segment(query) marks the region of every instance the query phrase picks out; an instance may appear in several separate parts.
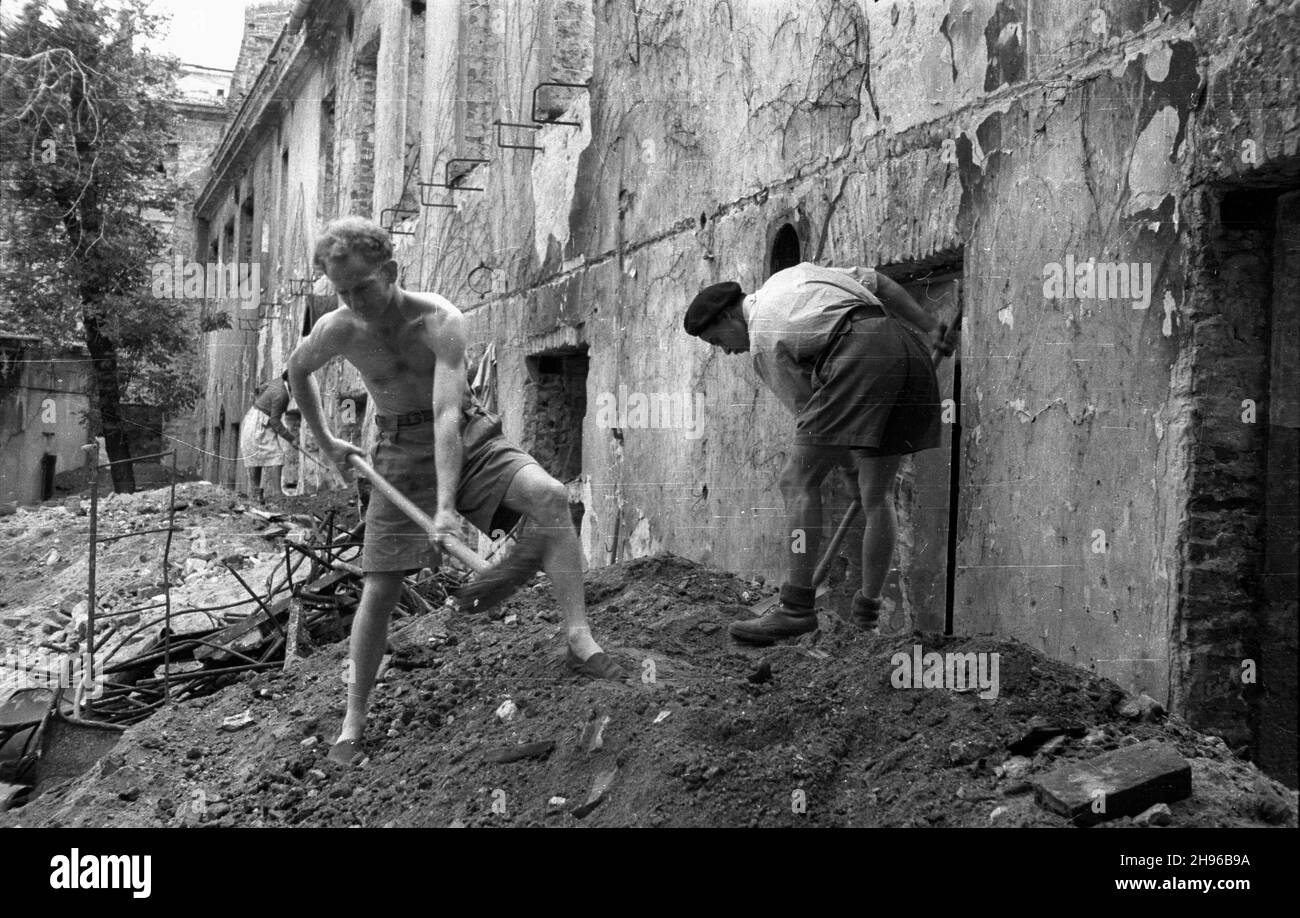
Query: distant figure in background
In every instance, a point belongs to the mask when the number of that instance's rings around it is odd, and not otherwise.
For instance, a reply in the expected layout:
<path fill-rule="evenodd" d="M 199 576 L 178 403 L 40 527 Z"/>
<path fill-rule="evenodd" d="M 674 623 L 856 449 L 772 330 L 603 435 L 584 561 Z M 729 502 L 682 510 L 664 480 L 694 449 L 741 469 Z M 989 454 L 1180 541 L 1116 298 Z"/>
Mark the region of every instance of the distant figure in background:
<path fill-rule="evenodd" d="M 297 435 L 285 426 L 282 419 L 290 401 L 287 370 L 263 388 L 241 422 L 240 435 L 240 454 L 248 471 L 252 495 L 258 502 L 282 496 L 281 472 L 285 462 L 285 450 L 280 437 L 296 447 L 298 440 Z"/>

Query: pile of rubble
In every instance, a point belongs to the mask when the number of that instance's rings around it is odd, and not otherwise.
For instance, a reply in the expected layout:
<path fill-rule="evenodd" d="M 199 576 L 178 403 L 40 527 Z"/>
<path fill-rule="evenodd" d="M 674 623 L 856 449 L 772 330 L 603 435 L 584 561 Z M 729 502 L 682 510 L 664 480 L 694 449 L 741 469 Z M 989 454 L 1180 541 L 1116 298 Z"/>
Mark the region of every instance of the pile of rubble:
<path fill-rule="evenodd" d="M 145 720 L 164 705 L 211 694 L 245 674 L 281 668 L 286 657 L 306 656 L 313 645 L 346 637 L 363 582 L 354 561 L 360 549 L 361 528 L 335 524 L 354 515 L 328 501 L 287 501 L 283 513 L 248 506 L 223 489 L 200 482 L 128 496 L 107 495 L 93 505 L 80 498 L 7 515 L 0 527 L 0 721 L 0 787 L 11 799 L 49 774 L 70 750 L 54 748 L 61 742 L 82 746 L 87 740 L 81 718 L 102 725 L 127 725 Z M 443 602 L 460 581 L 456 573 L 425 571 L 409 582 L 394 617 L 426 612 Z M 91 517 L 97 525 L 92 578 Z"/>
<path fill-rule="evenodd" d="M 730 644 L 725 632 L 757 585 L 671 556 L 655 556 L 596 569 L 586 574 L 586 597 L 595 634 L 631 675 L 624 683 L 585 680 L 566 669 L 563 621 L 545 577 L 504 603 L 498 617 L 456 613 L 445 607 L 395 622 L 364 740 L 369 762 L 348 771 L 326 760 L 346 703 L 346 641 L 326 644 L 289 668 L 236 674 L 237 684 L 211 695 L 173 704 L 131 728 L 82 775 L 44 788 L 39 798 L 0 817 L 0 826 L 439 826 L 458 825 L 747 826 L 1069 826 L 1074 825 L 1295 826 L 1297 794 L 1267 777 L 1216 737 L 1202 735 L 1148 699 L 1129 697 L 1111 682 L 1010 641 L 906 634 L 867 636 L 826 612 L 820 630 L 791 644 L 756 650 Z M 1001 687 L 995 698 L 948 688 L 899 688 L 893 675 L 898 654 L 911 655 L 919 642 L 939 653 L 1000 654 Z M 1076 788 L 1113 781 L 1104 809 Z"/>
<path fill-rule="evenodd" d="M 0 661 L 0 693 L 61 673 L 80 673 L 73 688 L 84 690 L 97 719 L 129 723 L 146 717 L 168 697 L 183 698 L 206 694 L 229 682 L 231 674 L 272 668 L 289 652 L 303 652 L 311 642 L 337 640 L 345 635 L 361 589 L 361 572 L 353 562 L 360 549 L 361 528 L 335 526 L 335 510 L 322 515 L 271 512 L 241 504 L 227 492 L 202 482 L 178 486 L 173 505 L 169 489 L 121 497 L 109 494 L 95 507 L 98 536 L 94 606 L 87 596 L 90 580 L 88 500 L 12 516 L 0 536 L 37 565 L 9 576 L 32 587 L 18 604 L 11 597 L 2 611 L 8 647 Z M 456 574 L 426 571 L 405 590 L 396 616 L 425 611 L 444 601 Z"/>

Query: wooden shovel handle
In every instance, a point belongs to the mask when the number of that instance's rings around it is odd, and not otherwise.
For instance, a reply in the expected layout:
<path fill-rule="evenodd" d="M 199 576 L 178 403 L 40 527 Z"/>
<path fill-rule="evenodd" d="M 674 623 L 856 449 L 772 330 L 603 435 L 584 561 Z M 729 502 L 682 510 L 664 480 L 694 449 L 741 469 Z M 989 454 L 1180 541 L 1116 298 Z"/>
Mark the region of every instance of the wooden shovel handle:
<path fill-rule="evenodd" d="M 458 539 L 445 533 L 438 532 L 429 516 L 385 479 L 377 473 L 371 465 L 355 453 L 350 453 L 346 459 L 352 468 L 369 479 L 373 487 L 428 533 L 446 551 L 477 574 L 481 574 L 490 568 L 489 564 Z"/>
<path fill-rule="evenodd" d="M 839 548 L 849 529 L 856 519 L 862 508 L 861 498 L 855 497 L 840 524 L 830 540 L 814 573 L 812 584 L 814 588 L 820 585 L 828 573 L 830 565 L 837 555 Z"/>

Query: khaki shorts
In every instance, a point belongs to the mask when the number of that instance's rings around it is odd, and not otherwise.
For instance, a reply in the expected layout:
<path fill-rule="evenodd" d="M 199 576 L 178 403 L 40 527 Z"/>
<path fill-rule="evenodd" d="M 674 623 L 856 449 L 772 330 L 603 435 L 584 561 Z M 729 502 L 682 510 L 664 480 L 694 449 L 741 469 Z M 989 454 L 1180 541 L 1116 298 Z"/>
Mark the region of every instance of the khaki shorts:
<path fill-rule="evenodd" d="M 521 517 L 502 503 L 517 471 L 537 461 L 502 435 L 500 418 L 477 406 L 467 409 L 462 417 L 463 463 L 456 499 L 456 510 L 484 534 L 509 531 Z M 372 463 L 378 473 L 432 517 L 437 508 L 437 482 L 433 420 L 424 420 L 414 424 L 381 427 Z M 361 568 L 367 572 L 408 571 L 437 566 L 440 553 L 425 531 L 372 487 L 368 504 Z"/>
<path fill-rule="evenodd" d="M 923 338 L 902 323 L 888 317 L 873 317 L 860 313 L 849 318 L 836 339 L 818 359 L 810 381 L 814 392 L 796 419 L 796 444 L 853 449 L 867 456 L 901 455 L 939 446 L 941 428 L 941 402 L 933 363 Z"/>

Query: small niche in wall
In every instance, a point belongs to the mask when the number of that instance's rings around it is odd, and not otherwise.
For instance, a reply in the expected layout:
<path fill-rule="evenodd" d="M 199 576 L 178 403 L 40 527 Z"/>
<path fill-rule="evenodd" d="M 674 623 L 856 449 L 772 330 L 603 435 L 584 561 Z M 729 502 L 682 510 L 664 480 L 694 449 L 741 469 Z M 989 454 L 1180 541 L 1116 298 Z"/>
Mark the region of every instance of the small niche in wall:
<path fill-rule="evenodd" d="M 792 223 L 786 222 L 779 227 L 772 239 L 769 251 L 769 276 L 778 272 L 794 266 L 803 261 L 803 244 L 798 231 Z"/>
<path fill-rule="evenodd" d="M 526 362 L 528 378 L 525 384 L 524 431 L 523 439 L 525 447 L 544 469 L 562 483 L 569 484 L 580 480 L 583 469 L 583 423 L 587 407 L 587 385 L 590 363 L 587 344 L 545 350 L 528 356 Z M 573 498 L 571 489 L 570 510 L 575 527 L 580 530 L 585 507 Z"/>

